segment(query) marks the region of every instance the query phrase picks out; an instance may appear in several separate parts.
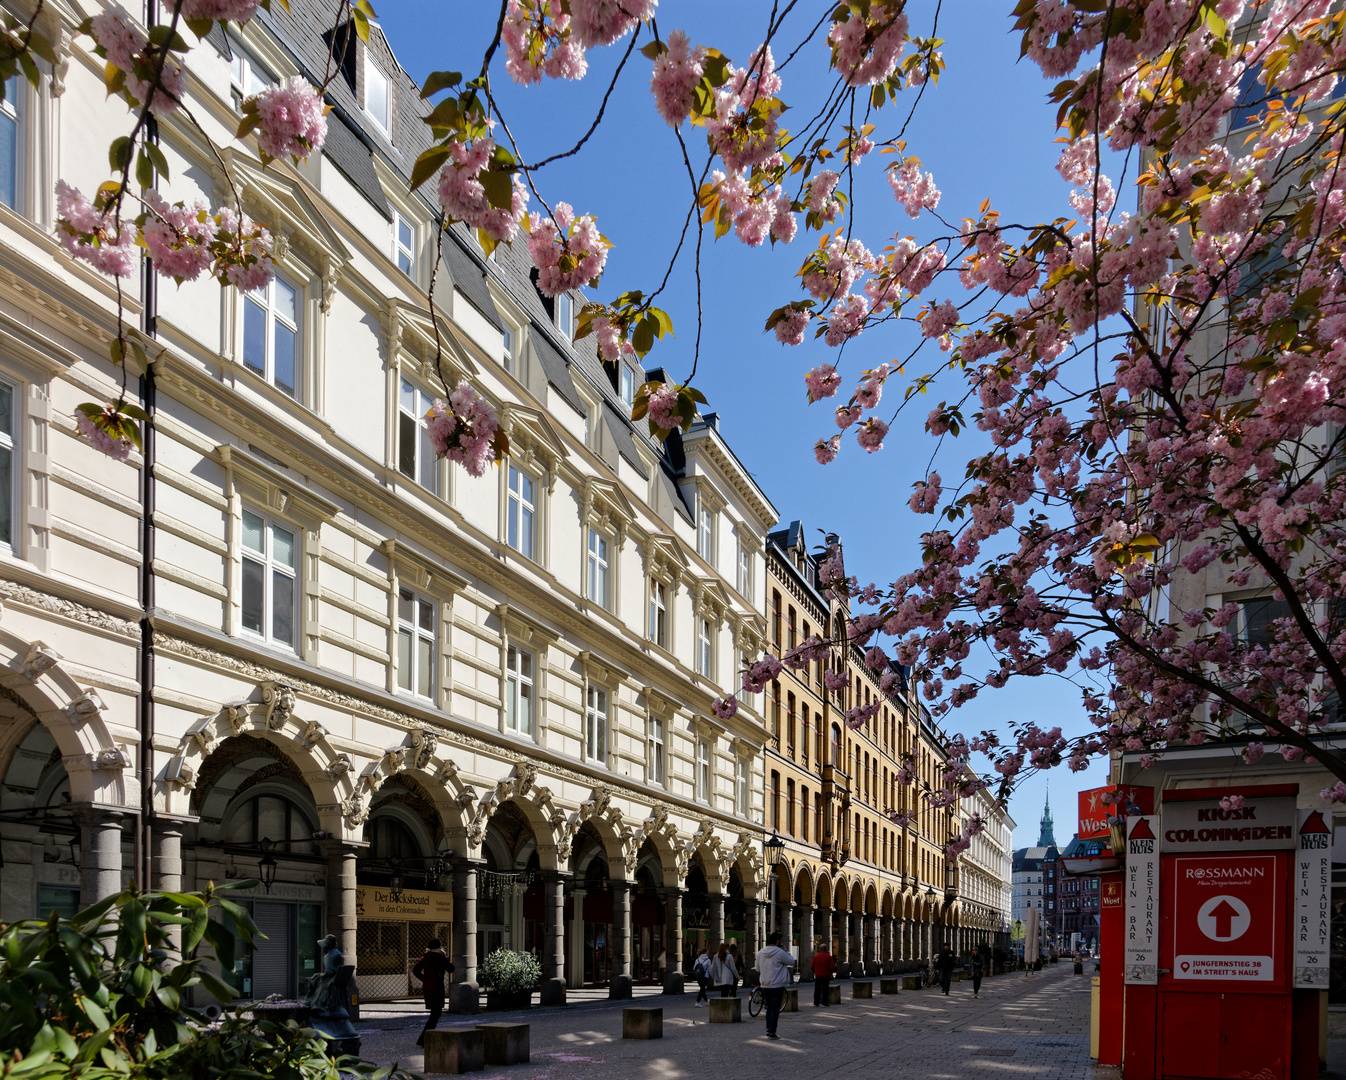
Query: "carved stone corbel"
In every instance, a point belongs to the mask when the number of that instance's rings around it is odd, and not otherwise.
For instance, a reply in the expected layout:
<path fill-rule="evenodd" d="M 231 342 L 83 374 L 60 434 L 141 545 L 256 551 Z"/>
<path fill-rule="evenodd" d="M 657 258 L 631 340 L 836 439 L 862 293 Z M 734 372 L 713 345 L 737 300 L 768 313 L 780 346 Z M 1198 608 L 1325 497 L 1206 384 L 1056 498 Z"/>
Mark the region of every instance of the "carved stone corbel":
<path fill-rule="evenodd" d="M 224 705 L 221 710 L 221 715 L 230 725 L 233 735 L 237 736 L 242 734 L 249 721 L 249 702 L 237 702 Z"/>
<path fill-rule="evenodd" d="M 310 749 L 318 743 L 326 739 L 328 733 L 324 726 L 316 721 L 309 721 L 305 723 L 303 734 L 301 736 L 301 744 L 305 749 Z"/>
<path fill-rule="evenodd" d="M 352 771 L 353 764 L 349 756 L 344 753 L 339 753 L 331 762 L 326 770 L 330 780 L 338 781 Z"/>
<path fill-rule="evenodd" d="M 90 721 L 105 709 L 105 705 L 94 688 L 86 688 L 85 692 L 71 702 L 67 708 L 67 712 L 73 722 L 78 726 Z"/>
<path fill-rule="evenodd" d="M 418 729 L 410 733 L 409 739 L 411 754 L 407 759 L 415 769 L 425 769 L 433 758 L 439 739 L 438 734 L 428 729 Z"/>
<path fill-rule="evenodd" d="M 25 657 L 22 667 L 23 672 L 31 679 L 35 681 L 52 668 L 60 661 L 61 655 L 39 640 L 31 643 Z"/>
<path fill-rule="evenodd" d="M 101 749 L 90 755 L 90 765 L 92 769 L 102 771 L 117 771 L 130 768 L 132 763 L 128 754 L 122 747 L 116 746 Z"/>
<path fill-rule="evenodd" d="M 261 683 L 262 704 L 265 708 L 265 724 L 269 730 L 280 731 L 291 717 L 296 701 L 296 693 L 293 687 L 286 683 L 273 681 Z"/>

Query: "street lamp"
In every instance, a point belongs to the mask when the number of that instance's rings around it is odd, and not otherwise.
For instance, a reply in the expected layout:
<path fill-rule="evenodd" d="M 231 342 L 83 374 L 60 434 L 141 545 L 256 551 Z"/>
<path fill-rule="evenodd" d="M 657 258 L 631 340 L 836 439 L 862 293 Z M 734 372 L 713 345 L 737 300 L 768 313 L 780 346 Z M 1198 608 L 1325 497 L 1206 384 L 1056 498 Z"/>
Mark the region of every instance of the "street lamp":
<path fill-rule="evenodd" d="M 771 838 L 765 841 L 763 845 L 765 866 L 769 867 L 770 876 L 769 883 L 769 902 L 771 906 L 772 926 L 776 925 L 777 919 L 775 893 L 776 889 L 776 871 L 783 861 L 785 844 L 774 829 Z"/>
<path fill-rule="evenodd" d="M 275 880 L 278 867 L 278 863 L 271 853 L 276 843 L 268 838 L 264 838 L 258 842 L 263 853 L 259 863 L 259 876 L 268 895 Z"/>

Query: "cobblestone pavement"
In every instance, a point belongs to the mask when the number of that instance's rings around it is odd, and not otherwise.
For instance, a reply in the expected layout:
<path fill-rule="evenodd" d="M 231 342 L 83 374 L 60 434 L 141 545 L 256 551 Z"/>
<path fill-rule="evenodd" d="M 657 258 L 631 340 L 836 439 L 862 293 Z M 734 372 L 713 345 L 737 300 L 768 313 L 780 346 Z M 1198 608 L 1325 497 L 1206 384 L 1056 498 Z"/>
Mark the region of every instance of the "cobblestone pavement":
<path fill-rule="evenodd" d="M 531 1064 L 474 1074 L 482 1080 L 555 1080 L 582 1075 L 587 1080 L 676 1080 L 725 1076 L 740 1080 L 779 1080 L 786 1070 L 791 1079 L 843 1074 L 865 1078 L 918 1077 L 928 1080 L 1004 1080 L 1028 1076 L 1061 1080 L 1115 1080 L 1118 1070 L 1094 1066 L 1089 1059 L 1089 978 L 1073 976 L 1064 963 L 1027 978 L 1012 974 L 985 980 L 980 1000 L 973 1000 L 970 983 L 955 983 L 948 998 L 935 989 L 853 1001 L 849 981 L 841 982 L 843 1005 L 814 1011 L 809 983 L 802 986 L 800 1012 L 782 1014 L 777 1042 L 765 1039 L 763 1019 L 749 1020 L 745 999 L 741 1025 L 709 1025 L 707 1010 L 693 1008 L 693 993 L 677 997 L 653 996 L 637 1003 L 664 1007 L 664 1038 L 658 1042 L 623 1041 L 621 1035 L 621 1002 L 594 1002 L 508 1014 L 483 1014 L 473 1023 L 490 1019 L 530 1023 Z M 420 1021 L 398 1004 L 360 1023 L 364 1058 L 386 1064 L 396 1061 L 415 1072 L 423 1070 L 423 1056 L 414 1043 Z M 441 1026 L 471 1026 L 457 1016 L 446 1016 Z"/>

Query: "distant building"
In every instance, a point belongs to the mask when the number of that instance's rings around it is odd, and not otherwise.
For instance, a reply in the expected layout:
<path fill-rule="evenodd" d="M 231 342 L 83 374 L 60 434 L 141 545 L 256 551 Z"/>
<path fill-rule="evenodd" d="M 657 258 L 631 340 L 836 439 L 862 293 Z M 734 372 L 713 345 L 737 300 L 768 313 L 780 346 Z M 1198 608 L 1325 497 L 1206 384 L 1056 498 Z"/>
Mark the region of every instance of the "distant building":
<path fill-rule="evenodd" d="M 1012 875 L 1011 917 L 1014 922 L 1026 922 L 1029 909 L 1037 909 L 1047 940 L 1051 940 L 1050 931 L 1056 911 L 1056 892 L 1057 862 L 1060 852 L 1056 846 L 1048 797 L 1045 803 L 1037 845 L 1016 850 L 1013 854 Z"/>
<path fill-rule="evenodd" d="M 1064 871 L 1065 860 L 1098 854 L 1106 846 L 1106 842 L 1100 839 L 1081 840 L 1076 834 L 1071 842 L 1061 851 L 1052 876 L 1055 906 L 1047 922 L 1057 941 L 1063 948 L 1080 948 L 1095 949 L 1099 943 L 1101 900 L 1100 878 L 1096 875 L 1072 875 Z"/>

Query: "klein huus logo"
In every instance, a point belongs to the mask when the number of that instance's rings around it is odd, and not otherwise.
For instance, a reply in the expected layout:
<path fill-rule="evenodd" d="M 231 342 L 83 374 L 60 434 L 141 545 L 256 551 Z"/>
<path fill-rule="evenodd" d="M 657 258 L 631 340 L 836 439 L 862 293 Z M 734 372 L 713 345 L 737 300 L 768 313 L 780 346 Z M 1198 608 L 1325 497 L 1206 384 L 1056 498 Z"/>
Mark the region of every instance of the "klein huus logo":
<path fill-rule="evenodd" d="M 1154 854 L 1156 839 L 1145 818 L 1138 818 L 1132 828 L 1128 838 L 1128 854 L 1135 855 Z"/>
<path fill-rule="evenodd" d="M 1331 834 L 1324 820 L 1320 811 L 1314 811 L 1307 816 L 1300 829 L 1300 850 L 1328 850 L 1331 846 L 1330 842 Z"/>

